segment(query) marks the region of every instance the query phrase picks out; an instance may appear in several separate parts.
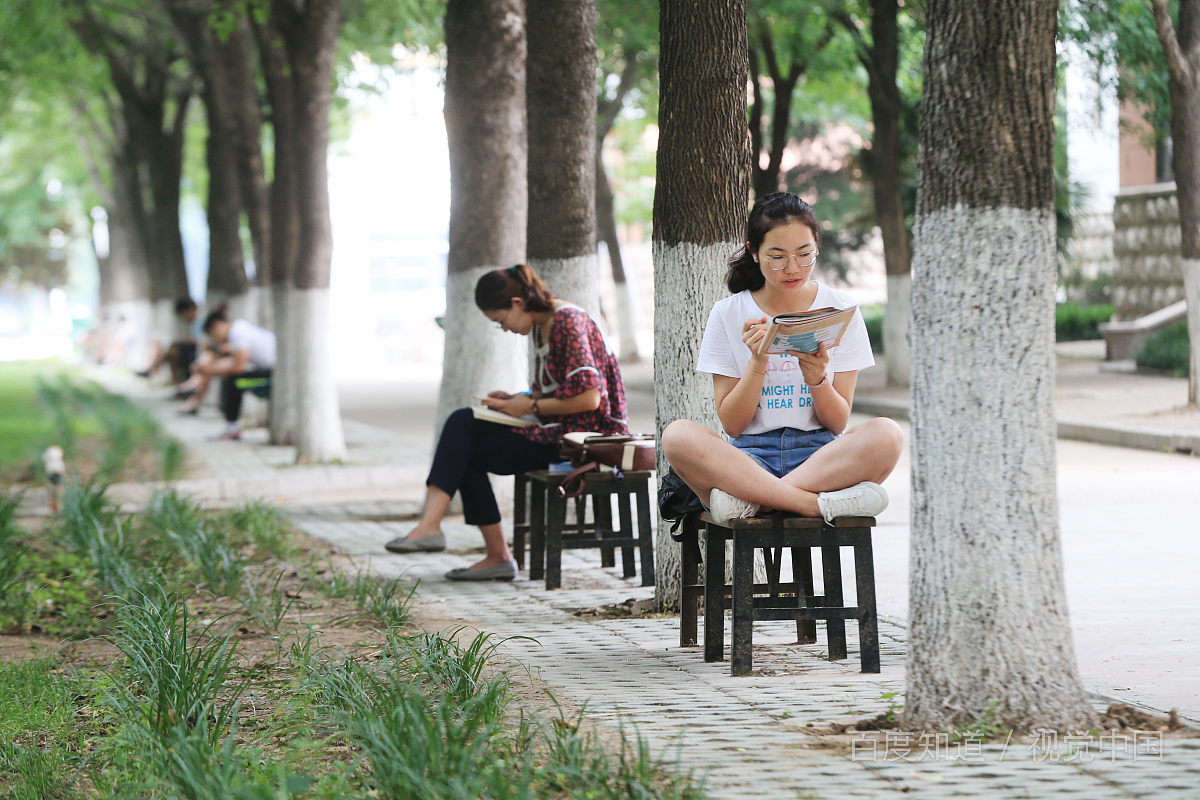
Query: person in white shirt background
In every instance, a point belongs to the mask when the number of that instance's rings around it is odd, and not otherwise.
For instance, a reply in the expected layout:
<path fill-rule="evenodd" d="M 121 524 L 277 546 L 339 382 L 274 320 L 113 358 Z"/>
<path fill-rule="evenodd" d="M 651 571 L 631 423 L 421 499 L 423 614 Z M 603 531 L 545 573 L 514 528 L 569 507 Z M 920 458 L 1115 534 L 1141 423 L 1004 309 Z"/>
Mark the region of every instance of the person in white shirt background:
<path fill-rule="evenodd" d="M 216 347 L 226 353 L 209 361 L 199 361 L 192 368 L 198 383 L 193 400 L 180 412 L 195 414 L 212 379 L 221 378 L 219 406 L 225 420 L 225 429 L 214 438 L 225 440 L 240 439 L 241 431 L 239 420 L 244 392 L 248 390 L 262 397 L 269 396 L 272 372 L 276 358 L 276 339 L 274 333 L 242 319 L 230 321 L 222 309 L 210 313 L 205 319 L 204 330 Z"/>
<path fill-rule="evenodd" d="M 847 428 L 859 370 L 874 363 L 864 322 L 858 310 L 837 347 L 829 348 L 822 342 L 815 353 L 756 354 L 771 316 L 828 307 L 845 308 L 854 305 L 852 298 L 816 281 L 813 276 L 821 241 L 821 228 L 812 207 L 795 195 L 781 192 L 759 198 L 748 215 L 745 246 L 732 255 L 726 281 L 732 295 L 713 306 L 702 342 L 696 370 L 713 374 L 716 411 L 728 439 L 691 420 L 675 420 L 661 435 L 664 454 L 678 476 L 693 489 L 715 518 L 732 519 L 755 516 L 763 507 L 810 517 L 875 516 L 887 507 L 887 495 L 881 485 L 895 467 L 902 450 L 902 431 L 892 419 L 878 418 Z"/>

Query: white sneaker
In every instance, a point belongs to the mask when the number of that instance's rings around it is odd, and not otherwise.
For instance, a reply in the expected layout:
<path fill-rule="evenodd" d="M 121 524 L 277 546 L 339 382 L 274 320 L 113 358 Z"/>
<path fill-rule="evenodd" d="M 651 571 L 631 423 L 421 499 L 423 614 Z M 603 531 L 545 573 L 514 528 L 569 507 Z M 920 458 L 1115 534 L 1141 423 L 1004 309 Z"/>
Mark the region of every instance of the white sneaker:
<path fill-rule="evenodd" d="M 709 511 L 712 517 L 721 520 L 729 520 L 746 518 L 754 516 L 760 509 L 761 505 L 737 498 L 717 488 L 713 488 L 710 493 L 709 502 Z"/>
<path fill-rule="evenodd" d="M 885 510 L 888 504 L 887 495 L 883 487 L 875 483 L 864 481 L 845 489 L 831 492 L 823 492 L 818 495 L 818 506 L 825 521 L 831 524 L 836 517 L 873 517 Z"/>

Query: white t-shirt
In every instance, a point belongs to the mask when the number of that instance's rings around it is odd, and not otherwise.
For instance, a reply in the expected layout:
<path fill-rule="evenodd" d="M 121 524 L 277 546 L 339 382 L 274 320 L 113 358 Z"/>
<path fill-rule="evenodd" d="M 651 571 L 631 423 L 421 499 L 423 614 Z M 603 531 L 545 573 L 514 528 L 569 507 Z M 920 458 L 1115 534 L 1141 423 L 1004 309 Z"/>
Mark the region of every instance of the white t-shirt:
<path fill-rule="evenodd" d="M 243 350 L 249 351 L 249 369 L 274 369 L 276 358 L 276 339 L 274 333 L 242 319 L 236 319 L 231 323 L 228 338 L 228 346 L 233 353 Z"/>
<path fill-rule="evenodd" d="M 811 393 L 804 380 L 796 357 L 785 354 L 770 355 L 757 410 L 742 434 L 754 434 L 785 427 L 803 430 L 814 430 L 823 427 L 813 410 Z M 741 338 L 744 320 L 771 317 L 761 310 L 748 290 L 720 300 L 712 309 L 703 337 L 696 370 L 741 379 L 752 354 Z M 861 312 L 857 310 L 838 347 L 830 350 L 830 370 L 834 373 L 860 370 L 875 364 Z M 848 295 L 819 283 L 812 308 L 844 308 L 855 304 Z"/>

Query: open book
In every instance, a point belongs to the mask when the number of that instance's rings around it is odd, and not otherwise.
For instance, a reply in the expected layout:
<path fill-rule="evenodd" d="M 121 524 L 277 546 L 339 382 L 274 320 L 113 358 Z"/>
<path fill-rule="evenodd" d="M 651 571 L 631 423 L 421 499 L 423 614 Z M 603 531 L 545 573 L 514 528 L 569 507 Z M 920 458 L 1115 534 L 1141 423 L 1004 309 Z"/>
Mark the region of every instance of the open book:
<path fill-rule="evenodd" d="M 806 312 L 775 315 L 768 325 L 765 339 L 757 354 L 771 354 L 795 351 L 814 354 L 819 348 L 819 343 L 824 341 L 828 349 L 837 346 L 843 334 L 854 316 L 857 306 L 851 306 L 843 309 L 827 308 L 810 310 Z"/>
<path fill-rule="evenodd" d="M 472 407 L 474 418 L 515 427 L 525 427 L 531 425 L 538 424 L 537 418 L 532 415 L 517 417 L 481 405 Z"/>

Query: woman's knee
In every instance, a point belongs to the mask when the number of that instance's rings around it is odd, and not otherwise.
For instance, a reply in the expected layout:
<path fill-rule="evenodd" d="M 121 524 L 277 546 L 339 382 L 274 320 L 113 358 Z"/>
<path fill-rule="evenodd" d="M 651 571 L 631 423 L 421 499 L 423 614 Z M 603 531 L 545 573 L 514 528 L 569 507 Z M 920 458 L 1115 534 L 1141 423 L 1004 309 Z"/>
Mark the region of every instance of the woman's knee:
<path fill-rule="evenodd" d="M 699 434 L 706 430 L 699 424 L 687 419 L 678 419 L 667 425 L 660 438 L 664 454 L 668 461 L 673 461 L 683 455 L 689 448 Z"/>
<path fill-rule="evenodd" d="M 903 430 L 895 420 L 884 417 L 877 417 L 862 424 L 865 433 L 870 437 L 872 449 L 882 461 L 889 461 L 894 465 L 899 459 L 902 452 L 904 440 Z"/>

